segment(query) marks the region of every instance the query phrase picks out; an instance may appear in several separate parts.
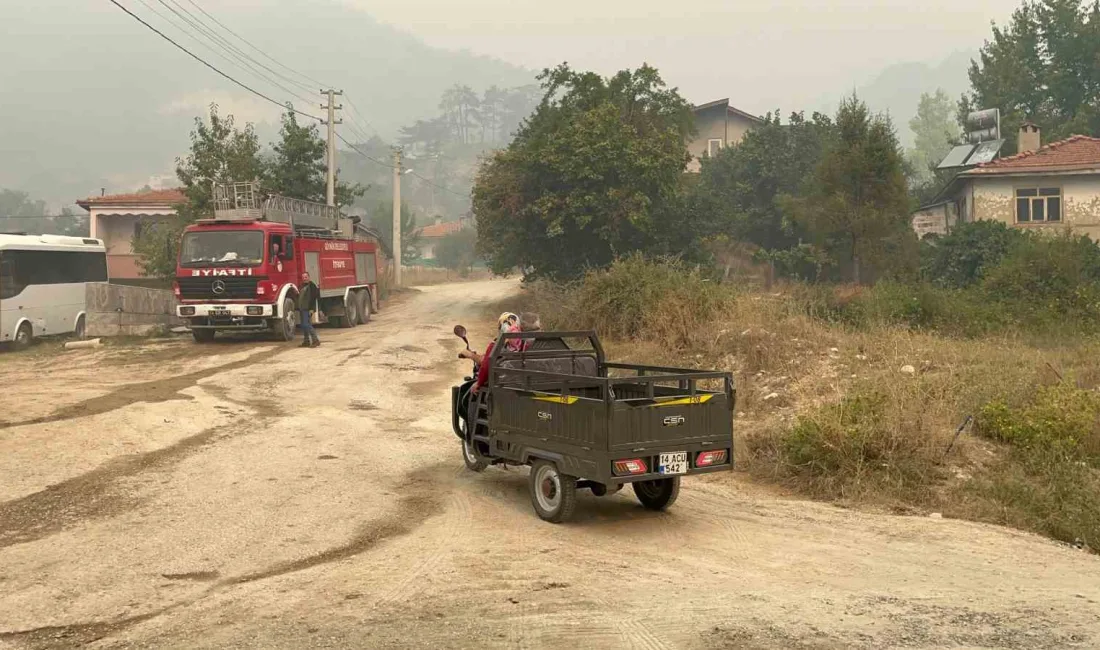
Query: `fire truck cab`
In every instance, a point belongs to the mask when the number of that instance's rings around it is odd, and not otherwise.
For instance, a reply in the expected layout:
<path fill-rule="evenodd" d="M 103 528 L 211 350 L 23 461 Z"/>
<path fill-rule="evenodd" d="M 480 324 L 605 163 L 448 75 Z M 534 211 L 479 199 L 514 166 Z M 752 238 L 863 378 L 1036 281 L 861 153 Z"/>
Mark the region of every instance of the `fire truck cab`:
<path fill-rule="evenodd" d="M 261 198 L 255 182 L 215 186 L 215 218 L 188 225 L 182 236 L 174 290 L 178 300 L 177 315 L 188 323 L 197 343 L 213 341 L 217 331 L 271 331 L 279 340 L 292 340 L 298 321 L 296 301 L 303 271 L 319 286 L 321 299 L 315 322 L 351 327 L 368 322 L 372 313 L 379 309 L 378 278 L 382 272 L 378 236 L 352 218 L 342 217 L 335 207 L 274 195 Z"/>

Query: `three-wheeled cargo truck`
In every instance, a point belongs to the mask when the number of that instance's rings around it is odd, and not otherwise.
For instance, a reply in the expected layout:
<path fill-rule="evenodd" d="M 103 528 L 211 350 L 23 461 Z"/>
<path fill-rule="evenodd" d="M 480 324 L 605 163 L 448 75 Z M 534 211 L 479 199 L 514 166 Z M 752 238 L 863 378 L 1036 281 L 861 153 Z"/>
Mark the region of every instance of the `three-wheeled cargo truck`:
<path fill-rule="evenodd" d="M 533 332 L 501 334 L 486 362 L 490 364 L 488 383 L 471 396 L 472 377 L 452 389 L 452 428 L 461 440 L 465 465 L 478 472 L 493 464 L 531 466 L 529 487 L 532 504 L 539 518 L 556 523 L 568 520 L 575 510 L 577 488 L 586 488 L 599 497 L 615 493 L 628 483 L 645 509 L 665 510 L 676 500 L 682 476 L 733 470 L 732 418 L 736 393 L 730 372 L 690 370 L 608 362 L 595 332 Z M 457 325 L 454 332 L 465 340 L 465 328 Z"/>

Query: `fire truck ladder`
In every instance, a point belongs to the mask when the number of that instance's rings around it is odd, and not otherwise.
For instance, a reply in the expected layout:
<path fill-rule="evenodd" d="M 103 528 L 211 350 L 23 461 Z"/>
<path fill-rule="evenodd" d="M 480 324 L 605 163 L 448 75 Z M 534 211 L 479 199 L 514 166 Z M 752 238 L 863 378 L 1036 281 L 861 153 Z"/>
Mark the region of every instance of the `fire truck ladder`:
<path fill-rule="evenodd" d="M 262 195 L 258 182 L 247 182 L 243 183 L 214 184 L 215 219 L 219 221 L 246 221 L 263 220 L 288 224 L 297 229 L 310 229 L 334 232 L 339 230 L 341 215 L 337 207 L 276 194 Z"/>

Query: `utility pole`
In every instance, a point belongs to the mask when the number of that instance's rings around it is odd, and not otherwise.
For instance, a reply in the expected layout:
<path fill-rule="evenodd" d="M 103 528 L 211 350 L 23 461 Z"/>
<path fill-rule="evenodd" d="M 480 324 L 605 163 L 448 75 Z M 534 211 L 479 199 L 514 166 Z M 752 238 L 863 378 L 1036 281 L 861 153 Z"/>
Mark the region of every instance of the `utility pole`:
<path fill-rule="evenodd" d="M 401 162 L 402 150 L 398 147 L 393 147 L 393 234 L 394 280 L 396 288 L 402 285 L 402 271 L 401 267 L 402 261 L 401 226 L 401 177 L 402 173 Z"/>
<path fill-rule="evenodd" d="M 341 109 L 343 105 L 334 105 L 335 96 L 342 95 L 343 92 L 331 89 L 319 91 L 327 97 L 327 104 L 322 104 L 320 108 L 327 109 L 328 120 L 322 122 L 327 124 L 327 183 L 326 200 L 328 206 L 335 206 L 335 184 L 336 162 L 335 131 L 335 126 L 343 121 L 335 119 L 335 111 Z"/>

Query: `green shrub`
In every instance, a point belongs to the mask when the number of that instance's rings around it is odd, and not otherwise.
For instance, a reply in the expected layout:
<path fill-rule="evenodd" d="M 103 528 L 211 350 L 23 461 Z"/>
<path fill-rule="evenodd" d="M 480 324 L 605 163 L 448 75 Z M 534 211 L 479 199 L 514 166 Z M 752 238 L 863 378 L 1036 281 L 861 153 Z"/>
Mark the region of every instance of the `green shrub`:
<path fill-rule="evenodd" d="M 920 387 L 914 384 L 893 393 L 875 389 L 855 389 L 837 402 L 800 416 L 794 425 L 782 435 L 777 450 L 787 475 L 809 481 L 811 493 L 831 498 L 855 498 L 869 493 L 889 501 L 903 493 L 906 499 L 919 501 L 918 494 L 926 494 L 940 475 L 937 452 L 942 449 L 934 434 L 925 430 L 921 420 L 912 416 Z"/>
<path fill-rule="evenodd" d="M 1000 524 L 1033 531 L 1067 543 L 1082 544 L 1094 551 L 1100 551 L 1100 476 L 1097 471 L 1080 462 L 1068 460 L 1059 453 L 1049 450 L 1013 454 L 1011 458 L 990 467 L 968 487 L 973 517 Z"/>
<path fill-rule="evenodd" d="M 921 277 L 925 281 L 944 288 L 964 288 L 976 284 L 987 270 L 998 265 L 1015 245 L 1025 238 L 1024 232 L 1010 228 L 1001 222 L 989 221 L 977 221 L 957 225 L 947 236 L 926 238 L 921 243 Z"/>
<path fill-rule="evenodd" d="M 1100 247 L 1087 237 L 1070 235 L 1046 236 L 1042 234 L 1033 234 L 1021 240 L 997 266 L 988 271 L 981 285 L 989 299 L 1011 307 L 1021 324 L 1031 329 L 1065 326 L 1095 330 L 1095 324 L 1100 317 Z"/>
<path fill-rule="evenodd" d="M 699 343 L 703 334 L 709 335 L 711 326 L 723 312 L 733 308 L 734 295 L 731 289 L 717 283 L 698 269 L 670 260 L 653 261 L 636 254 L 616 261 L 609 269 L 589 272 L 580 282 L 555 288 L 539 285 L 542 292 L 556 297 L 557 305 L 549 305 L 546 313 L 557 312 L 547 322 L 571 328 L 594 329 L 604 336 L 625 339 L 633 338 L 656 341 L 674 348 L 685 348 Z"/>
<path fill-rule="evenodd" d="M 1040 387 L 1028 403 L 1013 408 L 1003 400 L 992 401 L 981 409 L 977 422 L 977 431 L 984 436 L 1008 444 L 1027 453 L 1056 454 L 1072 459 L 1081 460 L 1100 466 L 1100 392 L 1079 388 L 1067 382 L 1051 386 Z"/>

